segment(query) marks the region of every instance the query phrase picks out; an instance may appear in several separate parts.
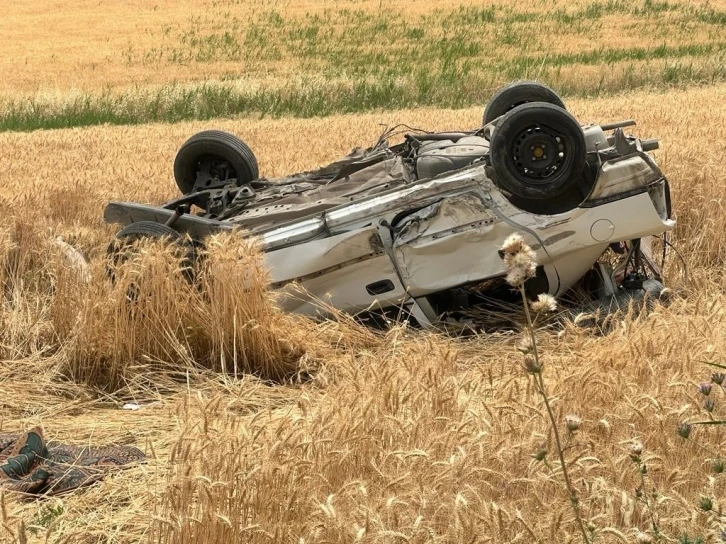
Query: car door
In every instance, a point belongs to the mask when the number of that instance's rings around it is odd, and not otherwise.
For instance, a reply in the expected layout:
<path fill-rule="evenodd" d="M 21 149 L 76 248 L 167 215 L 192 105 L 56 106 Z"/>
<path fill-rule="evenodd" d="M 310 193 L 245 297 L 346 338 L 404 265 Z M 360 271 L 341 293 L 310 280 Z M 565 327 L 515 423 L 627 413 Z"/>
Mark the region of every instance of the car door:
<path fill-rule="evenodd" d="M 354 230 L 265 253 L 265 260 L 273 287 L 281 290 L 281 306 L 286 310 L 305 314 L 326 313 L 324 306 L 328 304 L 337 309 L 352 313 L 377 307 L 382 308 L 402 303 L 407 296 L 394 265 L 382 242 L 377 228 L 372 225 Z"/>
<path fill-rule="evenodd" d="M 411 296 L 418 297 L 499 275 L 504 272 L 501 260 L 497 254 L 498 244 L 504 234 L 500 227 L 501 223 L 491 211 L 486 207 L 477 193 L 471 192 L 445 198 L 410 215 L 403 220 L 394 239 L 394 252 L 397 265 L 405 286 Z"/>

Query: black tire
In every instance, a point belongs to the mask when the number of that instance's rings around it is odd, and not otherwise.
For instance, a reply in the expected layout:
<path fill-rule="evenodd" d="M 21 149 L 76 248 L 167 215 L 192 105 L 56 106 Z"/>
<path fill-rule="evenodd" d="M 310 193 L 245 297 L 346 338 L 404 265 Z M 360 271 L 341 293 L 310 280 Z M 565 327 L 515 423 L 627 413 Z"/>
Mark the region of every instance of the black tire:
<path fill-rule="evenodd" d="M 107 249 L 109 260 L 106 271 L 113 281 L 115 268 L 121 264 L 127 257 L 127 251 L 133 243 L 146 238 L 159 239 L 167 238 L 170 243 L 177 244 L 183 252 L 181 264 L 183 274 L 190 282 L 194 278 L 193 268 L 196 257 L 196 252 L 193 244 L 180 233 L 171 227 L 164 224 L 151 221 L 139 221 L 126 226 L 119 231 Z"/>
<path fill-rule="evenodd" d="M 493 131 L 490 147 L 490 159 L 494 172 L 496 185 L 515 196 L 528 199 L 548 199 L 559 196 L 577 186 L 586 162 L 586 145 L 583 131 L 576 119 L 560 107 L 546 103 L 535 102 L 518 106 L 503 117 Z"/>
<path fill-rule="evenodd" d="M 503 87 L 492 96 L 483 113 L 482 124 L 484 126 L 518 106 L 526 103 L 537 102 L 542 102 L 552 104 L 558 106 L 563 109 L 566 109 L 564 103 L 557 93 L 545 85 L 531 81 L 518 81 L 509 84 Z"/>
<path fill-rule="evenodd" d="M 247 144 L 232 134 L 217 130 L 208 130 L 196 134 L 189 138 L 180 148 L 176 156 L 174 164 L 174 176 L 178 187 L 183 194 L 189 194 L 194 188 L 201 163 L 210 167 L 209 178 L 205 185 L 210 185 L 214 176 L 222 181 L 236 179 L 238 187 L 259 178 L 258 164 L 255 156 Z"/>

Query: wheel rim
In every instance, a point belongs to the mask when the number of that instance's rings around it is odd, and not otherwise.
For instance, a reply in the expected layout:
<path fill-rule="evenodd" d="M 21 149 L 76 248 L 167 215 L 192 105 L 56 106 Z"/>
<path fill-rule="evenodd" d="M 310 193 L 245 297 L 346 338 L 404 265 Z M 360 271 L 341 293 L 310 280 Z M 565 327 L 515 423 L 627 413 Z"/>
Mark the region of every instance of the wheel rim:
<path fill-rule="evenodd" d="M 533 101 L 529 100 L 523 100 L 518 102 L 510 104 L 506 111 L 508 112 L 517 107 L 524 104 L 530 103 Z"/>
<path fill-rule="evenodd" d="M 237 172 L 228 161 L 221 157 L 212 155 L 207 155 L 199 158 L 197 164 L 196 179 L 194 185 L 195 188 L 206 188 L 214 184 L 222 183 L 238 177 Z"/>
<path fill-rule="evenodd" d="M 519 177 L 535 184 L 542 185 L 550 183 L 551 179 L 567 165 L 571 158 L 571 144 L 568 138 L 561 133 L 538 124 L 532 124 L 518 132 L 511 145 L 511 156 L 515 171 Z"/>

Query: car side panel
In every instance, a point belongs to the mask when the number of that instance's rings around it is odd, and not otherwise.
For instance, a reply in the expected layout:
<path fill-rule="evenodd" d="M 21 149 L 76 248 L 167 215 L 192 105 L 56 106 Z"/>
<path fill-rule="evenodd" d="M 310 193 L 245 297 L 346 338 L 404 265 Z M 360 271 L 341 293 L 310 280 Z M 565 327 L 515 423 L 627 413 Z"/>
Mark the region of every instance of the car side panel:
<path fill-rule="evenodd" d="M 579 208 L 556 217 L 540 217 L 527 214 L 519 224 L 517 214 L 507 214 L 512 220 L 505 221 L 491 216 L 486 208 L 495 204 L 481 202 L 479 214 L 472 213 L 472 207 L 460 207 L 461 199 L 441 202 L 421 213 L 421 219 L 401 231 L 394 244 L 396 260 L 406 287 L 412 296 L 417 297 L 504 274 L 503 264 L 496 251 L 510 233 L 519 232 L 536 252 L 539 262 L 545 266 L 552 294 L 561 294 L 571 287 L 594 263 L 610 243 L 658 234 L 673 227 L 673 221 L 661 218 L 648 192 L 592 208 Z"/>
<path fill-rule="evenodd" d="M 280 289 L 280 304 L 283 310 L 311 315 L 325 315 L 329 313 L 326 305 L 350 313 L 401 305 L 408 297 L 400 282 L 393 264 L 386 253 L 367 261 L 356 263 L 332 271 L 314 278 L 287 284 Z M 366 289 L 367 285 L 388 281 L 394 288 L 383 295 L 371 295 Z"/>
<path fill-rule="evenodd" d="M 265 261 L 270 272 L 272 287 L 280 289 L 282 306 L 286 310 L 310 314 L 319 312 L 325 303 L 345 311 L 357 311 L 373 306 L 385 307 L 402 302 L 407 297 L 397 273 L 375 227 L 371 226 L 358 230 L 344 233 L 265 253 Z M 384 284 L 383 292 L 373 295 L 366 289 L 373 284 Z"/>

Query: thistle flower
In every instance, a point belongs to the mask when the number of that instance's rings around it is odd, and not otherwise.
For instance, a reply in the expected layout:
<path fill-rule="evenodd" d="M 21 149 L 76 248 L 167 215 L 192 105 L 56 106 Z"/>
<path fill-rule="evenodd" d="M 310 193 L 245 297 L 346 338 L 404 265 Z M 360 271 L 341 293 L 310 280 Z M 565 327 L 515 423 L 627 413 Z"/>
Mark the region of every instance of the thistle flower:
<path fill-rule="evenodd" d="M 704 408 L 707 412 L 711 413 L 715 407 L 715 403 L 713 398 L 712 397 L 708 397 L 704 402 Z"/>
<path fill-rule="evenodd" d="M 528 279 L 536 275 L 536 268 L 537 264 L 536 255 L 532 249 L 525 243 L 521 235 L 515 233 L 510 235 L 504 242 L 500 249 L 499 253 L 504 262 L 504 267 L 507 274 L 506 280 L 512 287 L 519 287 Z"/>
<path fill-rule="evenodd" d="M 542 368 L 541 364 L 536 360 L 534 356 L 528 354 L 524 356 L 522 365 L 525 371 L 530 374 L 537 374 L 541 372 Z"/>
<path fill-rule="evenodd" d="M 581 424 L 581 419 L 577 415 L 571 414 L 565 417 L 566 426 L 569 432 L 575 432 L 580 428 Z"/>
<path fill-rule="evenodd" d="M 713 508 L 713 501 L 710 497 L 704 496 L 702 496 L 699 500 L 699 508 L 705 512 L 711 511 Z"/>
<path fill-rule="evenodd" d="M 526 246 L 526 245 L 521 235 L 514 233 L 508 236 L 501 247 L 501 252 L 503 253 L 502 258 L 507 254 L 515 254 L 521 252 Z"/>
<path fill-rule="evenodd" d="M 644 448 L 642 442 L 636 441 L 631 444 L 630 451 L 630 456 L 633 461 L 637 461 L 639 460 Z"/>
<path fill-rule="evenodd" d="M 719 474 L 723 473 L 726 468 L 726 466 L 723 460 L 719 458 L 712 461 L 712 471 L 717 474 Z"/>
<path fill-rule="evenodd" d="M 533 458 L 538 461 L 543 461 L 546 457 L 548 453 L 547 448 L 543 445 L 541 445 L 533 455 Z"/>
<path fill-rule="evenodd" d="M 720 386 L 724 384 L 723 383 L 726 378 L 726 374 L 725 374 L 721 372 L 716 372 L 718 373 L 713 373 L 711 376 L 711 381 L 716 384 Z"/>
<path fill-rule="evenodd" d="M 699 388 L 699 392 L 705 396 L 709 396 L 712 390 L 712 384 L 709 382 L 704 382 L 700 384 Z"/>
<path fill-rule="evenodd" d="M 524 354 L 529 354 L 532 350 L 532 342 L 530 337 L 524 337 L 516 346 L 517 350 Z"/>
<path fill-rule="evenodd" d="M 538 313 L 553 312 L 557 310 L 557 304 L 556 299 L 552 296 L 548 294 L 539 294 L 537 301 L 531 302 L 531 307 L 533 311 Z"/>
<path fill-rule="evenodd" d="M 678 425 L 677 430 L 678 435 L 684 439 L 688 439 L 692 430 L 692 425 L 686 422 L 683 422 Z"/>

